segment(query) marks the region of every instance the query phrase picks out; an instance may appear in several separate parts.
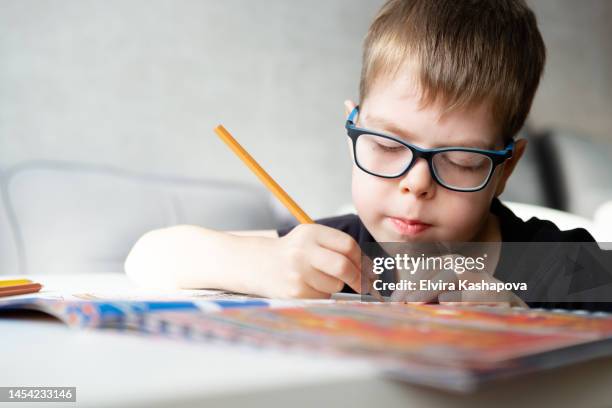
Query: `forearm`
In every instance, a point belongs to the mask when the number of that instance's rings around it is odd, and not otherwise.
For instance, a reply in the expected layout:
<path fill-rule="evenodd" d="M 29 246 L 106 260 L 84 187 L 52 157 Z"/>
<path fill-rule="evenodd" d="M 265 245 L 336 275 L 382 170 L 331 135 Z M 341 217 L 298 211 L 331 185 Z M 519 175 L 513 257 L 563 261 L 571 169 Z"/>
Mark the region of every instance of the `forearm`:
<path fill-rule="evenodd" d="M 148 232 L 138 241 L 130 253 L 125 264 L 126 273 L 135 281 L 146 286 L 169 288 L 213 288 L 247 293 L 260 294 L 265 290 L 258 285 L 269 266 L 272 257 L 275 238 L 243 236 L 192 226 L 178 226 Z"/>

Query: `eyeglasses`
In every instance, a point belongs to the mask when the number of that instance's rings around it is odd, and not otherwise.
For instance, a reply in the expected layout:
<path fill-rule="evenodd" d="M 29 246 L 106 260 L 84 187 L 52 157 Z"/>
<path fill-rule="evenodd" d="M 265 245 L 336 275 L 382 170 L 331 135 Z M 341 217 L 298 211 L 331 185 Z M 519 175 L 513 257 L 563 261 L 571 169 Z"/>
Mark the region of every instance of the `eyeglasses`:
<path fill-rule="evenodd" d="M 421 148 L 389 135 L 357 127 L 354 122 L 360 107 L 355 107 L 347 119 L 345 127 L 348 135 L 352 141 L 355 164 L 366 173 L 383 178 L 399 178 L 409 171 L 420 157 L 427 161 L 432 178 L 442 186 L 453 191 L 468 192 L 473 192 L 481 190 L 488 184 L 496 167 L 513 156 L 514 140 L 510 142 L 503 150 L 486 150 L 474 148 L 454 147 L 449 147 L 430 149 Z"/>

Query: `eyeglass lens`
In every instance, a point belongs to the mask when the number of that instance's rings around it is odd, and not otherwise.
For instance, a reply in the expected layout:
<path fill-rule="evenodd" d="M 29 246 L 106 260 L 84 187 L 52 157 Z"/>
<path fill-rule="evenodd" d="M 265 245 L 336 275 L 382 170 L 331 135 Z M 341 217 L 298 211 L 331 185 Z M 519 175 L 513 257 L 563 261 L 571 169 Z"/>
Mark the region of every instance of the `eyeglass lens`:
<path fill-rule="evenodd" d="M 436 153 L 432 158 L 432 165 L 435 175 L 443 185 L 458 189 L 474 189 L 482 186 L 489 177 L 493 167 L 493 163 L 490 157 L 481 153 L 461 151 L 447 151 Z M 413 159 L 412 151 L 406 146 L 391 139 L 375 135 L 363 134 L 357 138 L 355 149 L 356 159 L 359 165 L 370 173 L 385 177 L 396 177 L 402 174 L 411 163 Z"/>

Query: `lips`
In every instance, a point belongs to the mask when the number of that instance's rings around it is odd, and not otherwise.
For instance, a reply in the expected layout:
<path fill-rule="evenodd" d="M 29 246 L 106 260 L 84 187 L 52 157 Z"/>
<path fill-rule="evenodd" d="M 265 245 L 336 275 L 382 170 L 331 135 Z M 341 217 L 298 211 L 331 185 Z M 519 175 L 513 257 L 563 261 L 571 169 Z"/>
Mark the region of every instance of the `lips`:
<path fill-rule="evenodd" d="M 420 234 L 429 229 L 432 225 L 421 221 L 417 219 L 408 219 L 393 217 L 389 217 L 390 221 L 397 233 L 402 235 L 415 236 Z"/>

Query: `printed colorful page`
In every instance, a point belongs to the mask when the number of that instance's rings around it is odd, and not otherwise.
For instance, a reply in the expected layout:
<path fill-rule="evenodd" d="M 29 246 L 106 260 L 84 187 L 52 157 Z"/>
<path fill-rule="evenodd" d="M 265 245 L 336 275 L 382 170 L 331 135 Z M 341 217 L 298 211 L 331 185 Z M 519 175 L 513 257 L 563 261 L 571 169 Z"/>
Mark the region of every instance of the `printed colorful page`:
<path fill-rule="evenodd" d="M 207 315 L 180 315 L 158 314 L 148 321 L 148 331 L 169 334 L 178 333 L 196 340 L 212 338 L 250 344 L 260 347 L 292 348 L 367 359 L 380 366 L 382 370 L 408 381 L 466 391 L 483 381 L 573 362 L 575 358 L 565 360 L 563 351 L 580 346 L 590 346 L 580 352 L 580 358 L 584 359 L 612 353 L 612 316 L 599 316 L 512 309 L 482 308 L 466 308 L 431 305 L 378 304 L 356 304 L 315 305 L 302 308 L 256 310 L 242 309 Z M 608 345 L 602 348 L 602 342 Z"/>
<path fill-rule="evenodd" d="M 44 294 L 37 296 L 16 296 L 0 300 L 0 311 L 33 310 L 49 314 L 67 324 L 74 327 L 129 329 L 143 331 L 146 325 L 146 320 L 157 313 L 188 314 L 214 313 L 229 309 L 244 308 L 286 308 L 302 306 L 309 304 L 324 304 L 333 303 L 333 300 L 280 300 L 257 298 L 217 291 L 201 291 L 206 293 L 181 293 L 161 292 L 157 295 L 148 294 L 131 291 L 122 294 L 113 291 L 109 297 L 89 294 Z"/>

